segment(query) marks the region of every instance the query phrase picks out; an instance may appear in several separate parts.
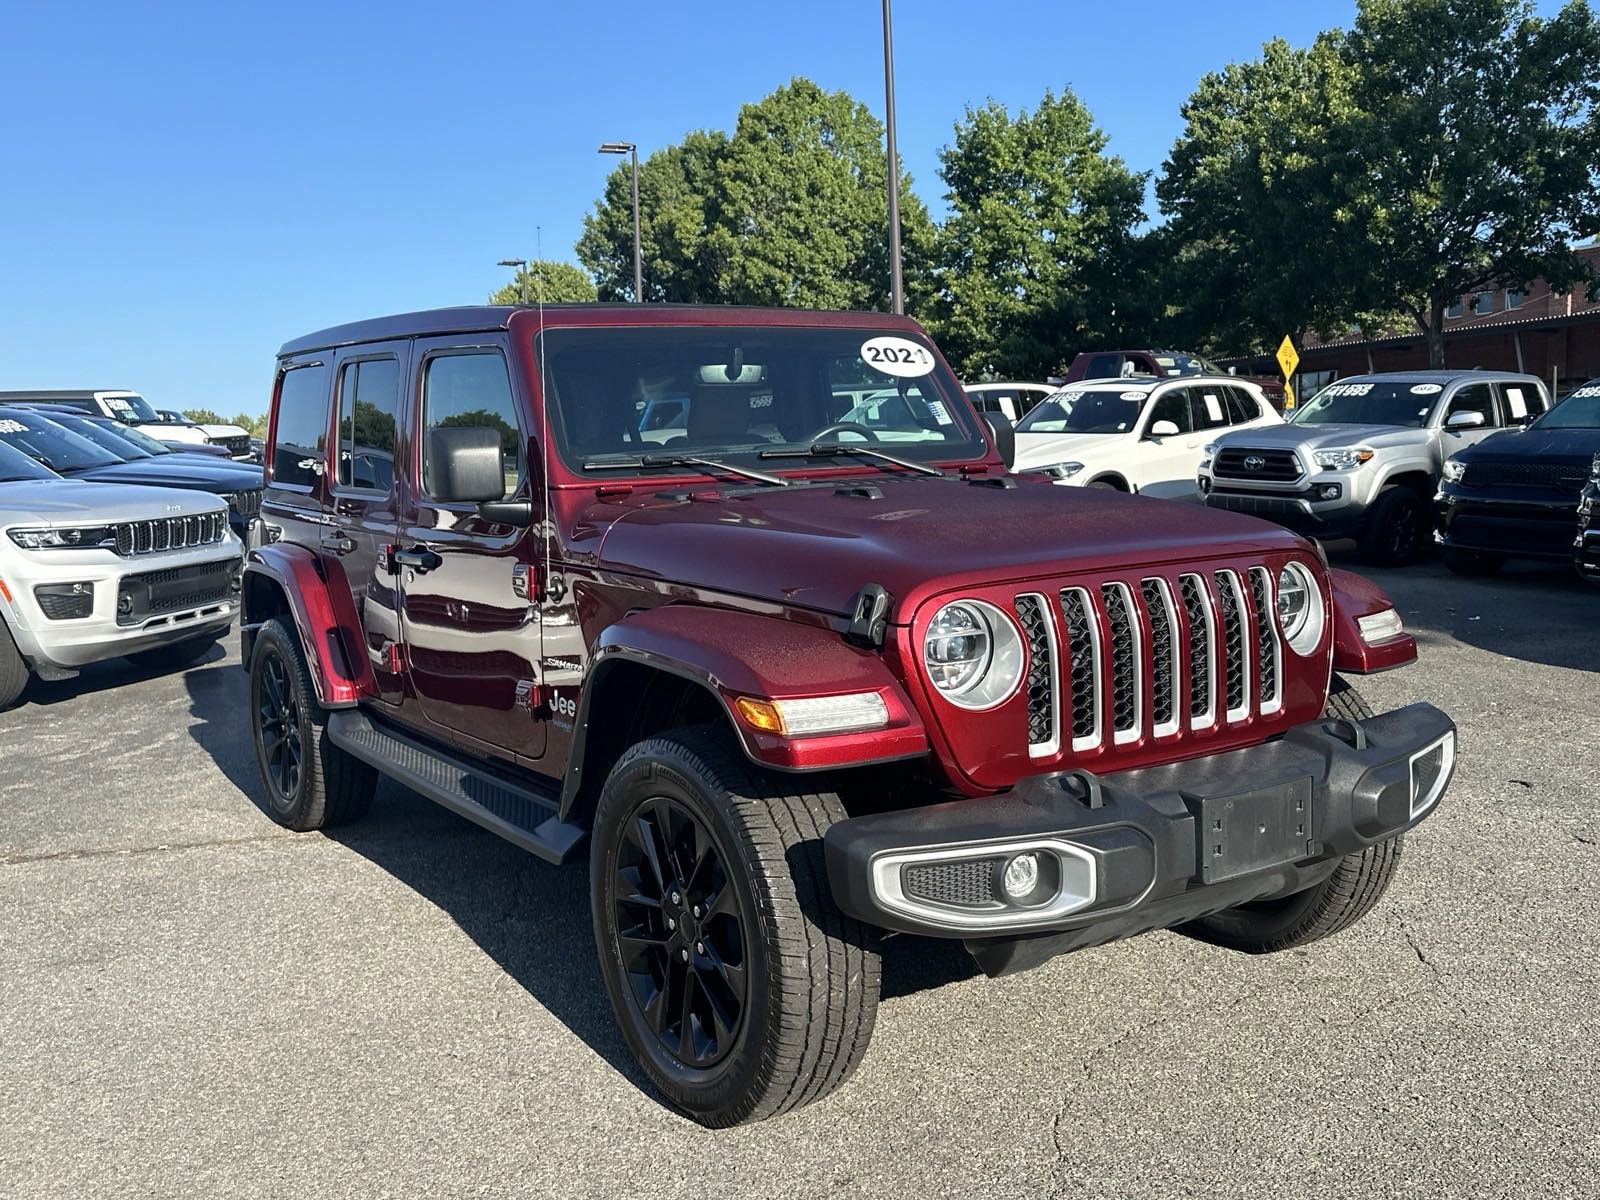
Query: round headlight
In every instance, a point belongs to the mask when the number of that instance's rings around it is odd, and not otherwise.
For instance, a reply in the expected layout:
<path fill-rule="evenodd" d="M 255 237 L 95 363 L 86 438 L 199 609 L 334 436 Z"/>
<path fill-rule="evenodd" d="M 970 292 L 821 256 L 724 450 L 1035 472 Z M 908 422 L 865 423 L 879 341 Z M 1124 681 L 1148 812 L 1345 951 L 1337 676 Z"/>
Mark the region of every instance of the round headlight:
<path fill-rule="evenodd" d="M 1277 619 L 1284 638 L 1296 653 L 1304 655 L 1313 651 L 1321 639 L 1324 623 L 1324 613 L 1321 594 L 1315 580 L 1302 564 L 1291 562 L 1282 569 L 1278 578 L 1277 595 Z"/>
<path fill-rule="evenodd" d="M 929 678 L 941 694 L 963 708 L 987 709 L 1003 701 L 1014 691 L 1022 679 L 1024 654 L 1020 635 L 1013 622 L 994 606 L 975 600 L 959 600 L 941 607 L 930 623 L 924 637 L 924 659 Z"/>

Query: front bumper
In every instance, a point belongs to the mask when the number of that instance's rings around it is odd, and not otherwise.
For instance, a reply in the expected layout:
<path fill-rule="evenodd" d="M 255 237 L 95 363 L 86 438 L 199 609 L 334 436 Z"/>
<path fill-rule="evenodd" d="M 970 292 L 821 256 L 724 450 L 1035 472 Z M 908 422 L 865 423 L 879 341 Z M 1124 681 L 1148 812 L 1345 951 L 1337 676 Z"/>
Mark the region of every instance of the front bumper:
<path fill-rule="evenodd" d="M 1580 528 L 1574 544 L 1574 564 L 1579 573 L 1588 579 L 1600 581 L 1600 484 L 1590 482 L 1580 498 L 1578 516 Z"/>
<path fill-rule="evenodd" d="M 1293 728 L 1273 742 L 1167 765 L 1096 776 L 1080 771 L 1031 777 L 1006 794 L 852 818 L 830 827 L 824 840 L 832 896 L 844 911 L 868 924 L 907 933 L 964 938 L 980 965 L 993 974 L 1026 968 L 1064 951 L 1174 924 L 1249 901 L 1299 891 L 1326 876 L 1341 857 L 1394 837 L 1426 817 L 1447 787 L 1455 764 L 1455 726 L 1432 705 L 1416 704 L 1356 722 L 1327 719 Z M 1057 879 L 1058 894 L 1025 906 L 1002 899 L 1002 868 L 1016 856 L 1031 854 L 1051 867 L 1040 874 Z"/>
<path fill-rule="evenodd" d="M 1446 482 L 1441 485 L 1435 501 L 1439 519 L 1439 542 L 1448 548 L 1532 559 L 1564 561 L 1571 552 L 1578 527 L 1578 498 L 1571 495 L 1531 495 L 1532 489 L 1501 489 L 1494 491 Z"/>
<path fill-rule="evenodd" d="M 1208 507 L 1254 516 L 1280 525 L 1304 536 L 1332 540 L 1357 536 L 1365 513 L 1365 506 L 1350 497 L 1350 480 L 1329 478 L 1328 484 L 1338 483 L 1341 487 L 1340 499 L 1322 500 L 1317 498 L 1315 487 L 1252 491 L 1218 490 L 1227 488 L 1229 484 L 1203 476 L 1198 481 L 1204 504 Z"/>

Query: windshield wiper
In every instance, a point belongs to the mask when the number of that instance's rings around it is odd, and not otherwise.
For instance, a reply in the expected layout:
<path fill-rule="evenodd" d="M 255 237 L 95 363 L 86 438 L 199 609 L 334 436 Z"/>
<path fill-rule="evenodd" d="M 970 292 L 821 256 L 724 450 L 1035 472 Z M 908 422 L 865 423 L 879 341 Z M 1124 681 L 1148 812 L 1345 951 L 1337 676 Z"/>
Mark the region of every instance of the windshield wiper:
<path fill-rule="evenodd" d="M 919 473 L 940 478 L 951 478 L 946 473 L 938 468 L 893 456 L 860 444 L 818 441 L 805 449 L 772 449 L 759 452 L 758 456 L 762 459 L 784 457 L 831 457 L 840 456 L 869 458 Z"/>
<path fill-rule="evenodd" d="M 584 464 L 584 470 L 631 469 L 641 467 L 692 467 L 716 469 L 758 482 L 774 486 L 789 486 L 790 481 L 781 477 L 723 462 L 719 460 L 689 455 L 651 454 L 631 459 L 601 462 L 590 461 Z"/>

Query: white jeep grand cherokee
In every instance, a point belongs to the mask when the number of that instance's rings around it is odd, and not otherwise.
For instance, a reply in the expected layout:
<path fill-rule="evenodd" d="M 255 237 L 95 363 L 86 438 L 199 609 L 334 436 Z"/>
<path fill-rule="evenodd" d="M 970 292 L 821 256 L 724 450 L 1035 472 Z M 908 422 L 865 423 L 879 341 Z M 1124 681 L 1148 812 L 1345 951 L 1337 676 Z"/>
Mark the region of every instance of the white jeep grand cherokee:
<path fill-rule="evenodd" d="M 228 528 L 226 507 L 220 497 L 194 491 L 67 481 L 0 441 L 0 709 L 17 700 L 32 673 L 46 679 L 68 678 L 86 664 L 123 655 L 147 665 L 177 667 L 197 659 L 227 632 L 237 612 L 242 546 Z"/>

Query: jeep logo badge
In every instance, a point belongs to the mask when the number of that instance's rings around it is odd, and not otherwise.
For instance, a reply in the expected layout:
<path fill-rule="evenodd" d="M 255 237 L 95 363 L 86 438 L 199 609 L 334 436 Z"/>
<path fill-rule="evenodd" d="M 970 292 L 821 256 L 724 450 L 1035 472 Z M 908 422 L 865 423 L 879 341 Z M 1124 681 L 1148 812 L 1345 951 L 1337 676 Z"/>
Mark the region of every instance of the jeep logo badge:
<path fill-rule="evenodd" d="M 1259 471 L 1266 465 L 1264 457 L 1260 455 L 1250 455 L 1244 458 L 1243 463 L 1246 469 L 1253 471 Z"/>

